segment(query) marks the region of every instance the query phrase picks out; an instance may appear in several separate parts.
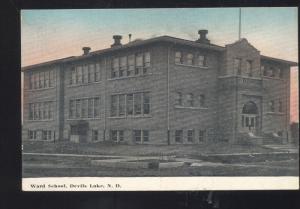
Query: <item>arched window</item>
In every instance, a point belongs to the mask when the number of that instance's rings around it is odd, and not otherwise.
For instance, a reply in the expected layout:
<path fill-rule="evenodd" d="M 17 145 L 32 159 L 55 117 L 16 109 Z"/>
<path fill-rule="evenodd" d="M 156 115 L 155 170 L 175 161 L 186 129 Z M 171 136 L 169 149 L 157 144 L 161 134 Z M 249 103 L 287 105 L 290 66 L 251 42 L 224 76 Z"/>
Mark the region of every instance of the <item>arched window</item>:
<path fill-rule="evenodd" d="M 255 103 L 251 101 L 249 102 L 248 102 L 244 105 L 242 110 L 242 114 L 258 114 L 258 109 Z"/>

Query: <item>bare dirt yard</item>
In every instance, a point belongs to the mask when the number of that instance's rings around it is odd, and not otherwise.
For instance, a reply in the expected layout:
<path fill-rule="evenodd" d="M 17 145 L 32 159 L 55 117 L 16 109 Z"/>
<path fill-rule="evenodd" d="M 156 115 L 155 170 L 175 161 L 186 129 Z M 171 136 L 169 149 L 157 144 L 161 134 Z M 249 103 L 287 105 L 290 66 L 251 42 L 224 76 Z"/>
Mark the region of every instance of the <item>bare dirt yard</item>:
<path fill-rule="evenodd" d="M 289 153 L 260 146 L 230 145 L 226 143 L 218 143 L 198 145 L 127 145 L 104 143 L 98 143 L 90 144 L 86 143 L 78 144 L 67 142 L 52 143 L 50 142 L 25 142 L 23 145 L 23 177 L 80 177 L 87 176 L 96 177 L 113 176 L 117 177 L 150 176 L 299 176 L 299 162 L 298 153 Z M 158 167 L 152 168 L 124 168 L 109 166 L 95 165 L 90 162 L 93 160 L 117 162 L 121 159 L 126 160 L 128 157 L 128 162 L 136 161 L 143 162 L 151 161 L 155 162 L 176 161 L 185 162 L 181 167 L 160 168 Z M 33 153 L 45 153 L 43 155 Z"/>

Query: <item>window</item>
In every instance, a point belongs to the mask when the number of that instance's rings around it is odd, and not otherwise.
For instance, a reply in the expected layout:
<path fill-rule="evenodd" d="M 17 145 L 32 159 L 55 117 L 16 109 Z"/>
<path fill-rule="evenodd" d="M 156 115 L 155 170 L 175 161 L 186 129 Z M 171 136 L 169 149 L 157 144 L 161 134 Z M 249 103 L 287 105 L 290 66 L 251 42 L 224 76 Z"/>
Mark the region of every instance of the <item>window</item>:
<path fill-rule="evenodd" d="M 141 107 L 142 103 L 142 95 L 141 93 L 137 93 L 135 94 L 134 95 L 134 114 L 136 115 L 140 115 L 142 112 L 142 105 Z"/>
<path fill-rule="evenodd" d="M 270 112 L 275 112 L 275 106 L 274 101 L 270 101 L 269 104 L 269 108 Z"/>
<path fill-rule="evenodd" d="M 274 69 L 275 68 L 272 67 L 268 68 L 266 77 L 267 76 L 268 77 L 273 77 L 274 75 Z"/>
<path fill-rule="evenodd" d="M 127 99 L 126 104 L 127 108 L 126 106 L 127 110 L 127 115 L 133 115 L 133 94 L 127 94 L 126 99 Z"/>
<path fill-rule="evenodd" d="M 55 84 L 55 71 L 54 70 L 50 70 L 49 77 L 49 87 L 53 87 Z"/>
<path fill-rule="evenodd" d="M 278 71 L 279 77 L 279 78 L 283 78 L 283 70 L 279 68 L 278 70 L 279 72 Z"/>
<path fill-rule="evenodd" d="M 30 86 L 29 87 L 30 89 L 34 89 L 34 73 L 31 73 L 30 76 Z"/>
<path fill-rule="evenodd" d="M 69 110 L 69 118 L 74 118 L 75 116 L 75 100 L 70 100 L 70 104 L 68 105 L 70 105 Z"/>
<path fill-rule="evenodd" d="M 28 138 L 33 140 L 37 139 L 37 131 L 35 130 L 29 130 L 28 133 Z"/>
<path fill-rule="evenodd" d="M 234 72 L 239 75 L 241 74 L 241 59 L 237 58 L 235 59 L 234 60 Z"/>
<path fill-rule="evenodd" d="M 121 57 L 120 61 L 121 63 L 120 64 L 121 66 L 119 70 L 119 77 L 121 77 L 125 76 L 125 73 L 127 69 L 127 57 L 125 56 L 123 57 Z"/>
<path fill-rule="evenodd" d="M 198 58 L 198 65 L 202 67 L 206 66 L 206 57 L 203 55 L 199 55 Z"/>
<path fill-rule="evenodd" d="M 194 140 L 194 130 L 188 130 L 187 133 L 187 141 L 189 142 L 193 142 Z"/>
<path fill-rule="evenodd" d="M 143 74 L 147 74 L 149 72 L 150 64 L 150 52 L 146 52 L 144 55 L 144 63 Z"/>
<path fill-rule="evenodd" d="M 76 76 L 76 82 L 79 84 L 81 84 L 83 79 L 83 74 L 82 69 L 83 71 L 82 66 L 77 66 L 76 71 L 77 75 L 76 73 L 77 78 Z"/>
<path fill-rule="evenodd" d="M 119 65 L 119 59 L 118 58 L 114 58 L 113 60 L 112 73 L 111 77 L 114 78 L 118 77 Z"/>
<path fill-rule="evenodd" d="M 120 142 L 124 141 L 124 131 L 123 130 L 119 130 L 119 140 Z"/>
<path fill-rule="evenodd" d="M 187 64 L 189 65 L 193 65 L 193 54 L 189 53 L 187 55 Z"/>
<path fill-rule="evenodd" d="M 44 85 L 45 83 L 45 88 L 49 88 L 49 78 L 50 80 L 49 76 L 50 72 L 48 71 L 46 71 L 45 74 L 45 81 Z"/>
<path fill-rule="evenodd" d="M 95 80 L 95 65 L 93 64 L 89 64 L 89 69 L 88 82 L 94 82 Z"/>
<path fill-rule="evenodd" d="M 178 64 L 183 64 L 183 60 L 182 53 L 180 52 L 176 52 L 175 55 L 175 63 Z"/>
<path fill-rule="evenodd" d="M 148 93 L 144 93 L 143 96 L 143 113 L 145 114 L 149 114 L 150 112 L 150 94 Z"/>
<path fill-rule="evenodd" d="M 126 99 L 125 101 L 125 95 L 119 95 L 119 116 L 124 116 L 125 114 L 125 103 Z"/>
<path fill-rule="evenodd" d="M 87 118 L 87 109 L 88 103 L 87 105 L 88 100 L 87 99 L 83 99 L 81 102 L 81 117 L 83 118 Z"/>
<path fill-rule="evenodd" d="M 33 120 L 34 118 L 34 104 L 30 103 L 29 106 L 29 120 Z"/>
<path fill-rule="evenodd" d="M 75 67 L 72 67 L 70 73 L 71 74 L 70 77 L 70 85 L 75 84 L 76 84 L 76 72 Z"/>
<path fill-rule="evenodd" d="M 47 131 L 43 130 L 42 131 L 42 140 L 47 140 L 47 135 L 48 135 Z"/>
<path fill-rule="evenodd" d="M 92 141 L 98 141 L 98 130 L 92 130 Z"/>
<path fill-rule="evenodd" d="M 88 83 L 88 78 L 89 74 L 88 65 L 83 65 L 83 83 Z"/>
<path fill-rule="evenodd" d="M 45 76 L 44 78 L 45 73 L 44 72 L 40 72 L 39 75 L 39 88 L 44 88 L 44 80 Z"/>
<path fill-rule="evenodd" d="M 120 142 L 124 141 L 124 131 L 122 130 L 111 130 L 110 135 L 112 141 L 116 142 Z"/>
<path fill-rule="evenodd" d="M 38 89 L 39 87 L 39 74 L 38 73 L 34 73 L 34 89 Z"/>
<path fill-rule="evenodd" d="M 134 133 L 134 141 L 137 142 L 142 142 L 141 131 L 142 130 L 135 130 L 133 131 Z"/>
<path fill-rule="evenodd" d="M 100 114 L 100 98 L 94 98 L 94 118 L 99 118 Z"/>
<path fill-rule="evenodd" d="M 200 107 L 205 107 L 206 105 L 206 98 L 204 94 L 201 94 L 199 97 L 199 103 Z"/>
<path fill-rule="evenodd" d="M 183 141 L 183 130 L 175 130 L 175 142 L 180 143 L 184 142 Z"/>
<path fill-rule="evenodd" d="M 111 98 L 111 116 L 117 116 L 118 101 L 118 95 L 112 95 Z"/>
<path fill-rule="evenodd" d="M 128 55 L 128 65 L 127 72 L 127 76 L 132 76 L 135 70 L 135 57 L 134 55 L 130 55 L 129 57 Z"/>
<path fill-rule="evenodd" d="M 176 105 L 182 106 L 183 102 L 182 101 L 182 93 L 181 92 L 177 92 L 176 95 Z"/>
<path fill-rule="evenodd" d="M 282 102 L 283 101 L 279 100 L 279 112 L 283 112 L 283 107 Z"/>
<path fill-rule="evenodd" d="M 135 75 L 139 75 L 141 72 L 142 67 L 143 69 L 143 54 L 137 54 L 136 58 L 136 62 Z"/>
<path fill-rule="evenodd" d="M 149 140 L 149 130 L 134 130 L 133 133 L 133 137 L 135 142 L 138 143 L 148 142 Z"/>
<path fill-rule="evenodd" d="M 100 67 L 100 63 L 96 63 L 95 67 L 96 65 L 94 76 L 94 80 L 95 82 L 99 82 L 101 78 L 101 74 L 100 69 L 101 71 Z"/>
<path fill-rule="evenodd" d="M 201 142 L 205 141 L 206 131 L 207 130 L 200 130 L 199 133 L 199 142 Z"/>
<path fill-rule="evenodd" d="M 81 101 L 82 100 L 78 99 L 76 101 L 76 118 L 80 118 L 81 116 L 80 114 L 81 110 L 80 112 L 81 108 Z"/>
<path fill-rule="evenodd" d="M 187 95 L 187 103 L 189 107 L 193 107 L 194 105 L 194 97 L 192 93 L 191 93 Z"/>
<path fill-rule="evenodd" d="M 252 75 L 252 61 L 251 60 L 247 60 L 246 63 L 246 74 L 251 77 Z"/>
<path fill-rule="evenodd" d="M 110 137 L 111 135 L 111 140 L 117 142 L 118 140 L 118 131 L 116 130 L 111 130 L 111 134 Z"/>
<path fill-rule="evenodd" d="M 143 132 L 143 142 L 148 142 L 149 140 L 149 131 L 147 130 L 143 130 L 142 134 Z"/>
<path fill-rule="evenodd" d="M 88 118 L 93 118 L 94 113 L 93 109 L 94 111 L 94 100 L 91 98 L 89 98 L 88 101 Z"/>

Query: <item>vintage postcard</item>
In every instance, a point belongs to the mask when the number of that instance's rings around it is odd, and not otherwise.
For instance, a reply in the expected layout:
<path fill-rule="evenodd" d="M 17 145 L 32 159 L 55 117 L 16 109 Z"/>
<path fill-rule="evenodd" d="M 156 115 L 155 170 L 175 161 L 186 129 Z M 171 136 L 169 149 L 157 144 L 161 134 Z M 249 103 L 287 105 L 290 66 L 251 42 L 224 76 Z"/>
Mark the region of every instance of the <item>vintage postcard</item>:
<path fill-rule="evenodd" d="M 124 9 L 46 10 L 21 10 L 22 80 L 22 191 L 144 191 L 195 190 L 248 190 L 299 189 L 299 156 L 298 67 L 298 8 L 276 8 L 260 8 Z"/>

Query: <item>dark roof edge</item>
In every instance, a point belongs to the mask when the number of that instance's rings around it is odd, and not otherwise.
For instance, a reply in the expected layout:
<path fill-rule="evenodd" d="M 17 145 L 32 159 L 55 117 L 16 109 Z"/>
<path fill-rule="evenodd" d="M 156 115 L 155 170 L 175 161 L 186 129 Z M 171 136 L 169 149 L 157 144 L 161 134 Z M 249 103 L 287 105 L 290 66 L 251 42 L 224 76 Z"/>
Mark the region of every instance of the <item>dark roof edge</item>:
<path fill-rule="evenodd" d="M 263 55 L 261 55 L 261 59 L 268 60 L 268 61 L 272 61 L 284 64 L 291 66 L 298 66 L 298 63 L 296 62 L 285 60 L 277 58 L 267 56 Z"/>
<path fill-rule="evenodd" d="M 74 61 L 87 58 L 91 58 L 91 57 L 103 54 L 112 52 L 117 50 L 130 48 L 157 42 L 167 42 L 175 44 L 183 44 L 191 46 L 196 47 L 213 50 L 218 51 L 222 51 L 226 48 L 217 45 L 211 44 L 203 44 L 188 40 L 173 37 L 169 36 L 160 36 L 153 38 L 129 43 L 119 46 L 111 48 L 108 48 L 91 52 L 87 55 L 75 56 L 59 59 L 40 63 L 23 67 L 22 66 L 22 71 L 23 71 L 35 68 L 47 66 L 53 64 L 65 63 L 70 61 Z"/>

